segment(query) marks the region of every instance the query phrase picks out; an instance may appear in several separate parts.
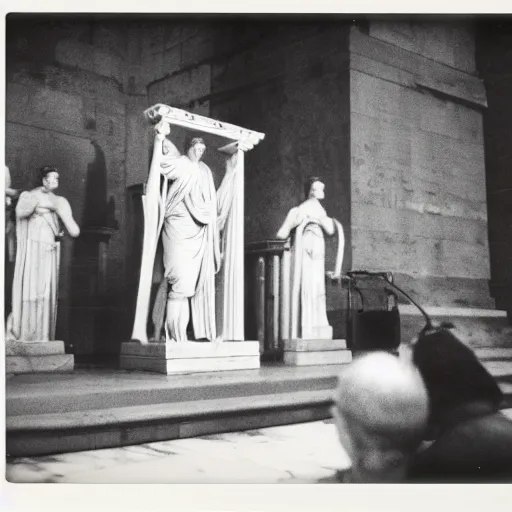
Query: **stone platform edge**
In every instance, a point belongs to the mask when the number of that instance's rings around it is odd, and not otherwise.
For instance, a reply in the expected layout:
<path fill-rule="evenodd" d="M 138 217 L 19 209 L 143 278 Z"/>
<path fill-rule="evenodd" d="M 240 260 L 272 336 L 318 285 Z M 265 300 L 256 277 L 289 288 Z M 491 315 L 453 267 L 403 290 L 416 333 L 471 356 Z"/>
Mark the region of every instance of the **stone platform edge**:
<path fill-rule="evenodd" d="M 292 339 L 290 340 L 285 340 L 284 345 L 284 350 L 287 351 L 309 352 L 343 350 L 347 350 L 347 345 L 346 340 L 342 339 Z"/>
<path fill-rule="evenodd" d="M 74 355 L 65 353 L 65 345 L 63 341 L 36 341 L 32 342 L 16 341 L 6 341 L 5 347 L 6 359 L 6 374 L 48 373 L 67 373 L 73 371 L 74 367 Z"/>
<path fill-rule="evenodd" d="M 465 307 L 451 307 L 429 306 L 422 306 L 428 315 L 435 317 L 470 317 L 477 318 L 481 317 L 486 318 L 507 318 L 507 312 L 503 310 Z M 409 304 L 399 304 L 399 311 L 400 315 L 415 316 L 422 316 L 421 312 L 413 305 Z"/>
<path fill-rule="evenodd" d="M 284 341 L 284 349 L 283 360 L 286 365 L 297 366 L 303 366 L 341 364 L 345 364 L 351 362 L 352 358 L 352 353 L 347 348 L 346 340 L 342 339 L 293 339 Z"/>
<path fill-rule="evenodd" d="M 172 343 L 160 343 L 154 342 L 145 344 L 131 340 L 123 343 L 121 347 L 120 362 L 120 367 L 124 369 L 135 370 L 152 371 L 169 375 L 174 374 L 235 370 L 258 369 L 260 364 L 259 342 L 255 341 L 194 342 Z"/>

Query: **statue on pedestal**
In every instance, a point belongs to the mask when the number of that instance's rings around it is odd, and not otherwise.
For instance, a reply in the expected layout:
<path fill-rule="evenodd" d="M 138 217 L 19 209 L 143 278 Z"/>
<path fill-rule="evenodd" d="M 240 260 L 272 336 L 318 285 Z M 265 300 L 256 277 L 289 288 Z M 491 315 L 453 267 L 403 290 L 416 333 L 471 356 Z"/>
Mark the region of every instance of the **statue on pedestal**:
<path fill-rule="evenodd" d="M 324 184 L 319 177 L 310 177 L 305 184 L 305 194 L 306 200 L 297 207 L 291 209 L 277 234 L 277 238 L 285 240 L 292 236 L 292 252 L 293 256 L 291 277 L 292 281 L 291 306 L 291 338 L 314 339 L 332 339 L 332 328 L 328 322 L 326 310 L 325 271 L 325 242 L 324 235 L 332 236 L 338 231 L 338 249 L 335 270 L 326 274 L 332 279 L 338 279 L 341 274 L 344 246 L 344 237 L 341 225 L 337 220 L 328 217 L 326 212 L 320 202 L 324 197 Z"/>
<path fill-rule="evenodd" d="M 165 300 L 165 326 L 166 338 L 178 342 L 187 341 L 187 328 L 191 315 L 195 339 L 215 340 L 217 336 L 215 298 L 215 275 L 221 267 L 220 233 L 224 226 L 232 203 L 237 152 L 229 160 L 222 183 L 216 192 L 211 170 L 201 159 L 206 149 L 204 138 L 191 136 L 186 144 L 184 156 L 180 154 L 176 147 L 166 136 L 170 134 L 170 125 L 163 120 L 155 125 L 157 149 L 160 153 L 160 172 L 166 179 L 161 198 L 165 206 L 161 237 L 163 248 L 164 279 L 159 288 L 153 312 L 153 319 L 162 318 Z M 157 327 L 161 322 L 155 321 Z"/>
<path fill-rule="evenodd" d="M 54 340 L 57 314 L 57 302 L 60 254 L 60 240 L 64 234 L 62 224 L 73 238 L 80 234 L 80 230 L 72 215 L 72 211 L 68 201 L 54 193 L 59 184 L 59 173 L 55 167 L 45 166 L 40 170 L 41 186 L 21 194 L 15 209 L 17 248 L 12 294 L 12 311 L 7 322 L 6 340 L 29 342 Z"/>
<path fill-rule="evenodd" d="M 164 325 L 166 342 L 187 342 L 187 325 L 191 319 L 194 340 L 221 341 L 244 341 L 244 335 L 244 228 L 244 154 L 264 139 L 264 134 L 157 103 L 145 111 L 145 115 L 153 125 L 155 133 L 152 159 L 142 198 L 144 217 L 144 232 L 138 289 L 131 343 L 127 342 L 122 356 L 130 357 L 129 351 L 159 350 L 154 347 L 141 347 L 152 341 L 160 342 Z M 215 190 L 212 172 L 202 160 L 206 147 L 203 137 L 191 136 L 182 155 L 167 137 L 170 133 L 170 125 L 182 127 L 195 133 L 206 133 L 228 139 L 229 143 L 217 149 L 225 157 L 225 172 L 219 189 Z M 153 331 L 148 337 L 148 317 L 152 308 Z M 152 306 L 152 284 L 159 286 Z"/>

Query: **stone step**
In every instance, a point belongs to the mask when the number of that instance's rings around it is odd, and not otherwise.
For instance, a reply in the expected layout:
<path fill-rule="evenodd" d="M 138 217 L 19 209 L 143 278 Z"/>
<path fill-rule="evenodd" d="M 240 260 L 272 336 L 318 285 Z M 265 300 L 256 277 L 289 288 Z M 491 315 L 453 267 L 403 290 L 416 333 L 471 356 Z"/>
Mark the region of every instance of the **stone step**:
<path fill-rule="evenodd" d="M 7 382 L 7 451 L 10 456 L 28 456 L 103 448 L 256 428 L 326 419 L 330 417 L 329 408 L 332 394 L 342 365 L 333 365 L 294 367 L 276 364 L 257 370 L 208 373 L 171 377 L 149 373 L 120 371 L 77 371 L 72 374 L 42 375 L 20 375 L 9 378 Z M 509 348 L 477 348 L 481 361 L 496 378 L 505 395 L 503 409 L 512 408 L 512 371 Z"/>
<path fill-rule="evenodd" d="M 472 308 L 459 308 L 425 307 L 427 312 L 436 322 L 451 321 L 455 327 L 454 332 L 461 340 L 473 349 L 494 347 L 499 348 L 512 348 L 512 328 L 508 323 L 506 311 Z M 401 337 L 403 343 L 409 343 L 425 325 L 425 321 L 422 315 L 413 305 L 400 305 Z"/>
<path fill-rule="evenodd" d="M 6 356 L 6 374 L 12 374 L 37 373 L 72 372 L 74 367 L 74 356 L 71 354 L 52 354 L 54 355 Z"/>
<path fill-rule="evenodd" d="M 339 365 L 313 366 L 297 369 L 278 364 L 259 370 L 255 370 L 209 373 L 171 377 L 141 372 L 133 373 L 125 371 L 77 371 L 69 375 L 52 375 L 51 380 L 42 375 L 21 375 L 8 379 L 6 387 L 6 415 L 54 413 L 164 403 L 169 404 L 197 400 L 283 393 L 297 391 L 312 391 L 333 388 L 336 384 L 337 375 L 341 368 Z"/>
<path fill-rule="evenodd" d="M 65 345 L 63 341 L 55 341 L 23 342 L 10 340 L 5 343 L 6 365 L 6 375 L 18 374 L 47 373 L 64 373 L 73 371 L 74 367 L 74 355 L 65 353 Z"/>
<path fill-rule="evenodd" d="M 318 339 L 313 340 L 303 339 L 293 339 L 284 341 L 284 350 L 287 351 L 312 352 L 325 351 L 346 350 L 347 348 L 346 340 L 342 339 L 324 339 L 326 340 Z"/>
<path fill-rule="evenodd" d="M 473 351 L 481 361 L 492 360 L 501 360 L 505 361 L 508 360 L 512 361 L 512 348 L 495 347 L 489 347 L 485 348 L 478 348 Z"/>
<path fill-rule="evenodd" d="M 487 360 L 483 360 L 482 363 L 491 374 L 495 378 L 508 377 L 512 377 L 512 361 Z"/>
<path fill-rule="evenodd" d="M 504 395 L 504 400 L 501 406 L 502 409 L 512 408 L 512 384 L 510 380 L 509 381 L 505 381 L 499 378 L 497 380 L 500 387 Z"/>
<path fill-rule="evenodd" d="M 249 397 L 242 397 L 143 405 L 61 413 L 16 415 L 7 418 L 7 457 L 32 456 L 122 446 L 226 432 L 313 421 L 330 418 L 332 387 L 323 390 L 280 393 L 272 395 L 256 395 Z M 512 408 L 512 384 L 500 384 L 506 396 L 503 406 L 504 410 Z"/>
<path fill-rule="evenodd" d="M 153 404 L 63 413 L 19 415 L 7 417 L 7 457 L 16 457 L 88 450 L 199 436 L 209 434 L 320 420 L 330 418 L 331 389 L 268 395 L 254 395 L 249 398 L 241 397 L 183 402 L 171 404 Z"/>
<path fill-rule="evenodd" d="M 65 354 L 65 345 L 63 341 L 26 342 L 7 341 L 5 345 L 5 350 L 6 356 L 43 356 Z"/>
<path fill-rule="evenodd" d="M 352 352 L 349 350 L 321 351 L 288 351 L 284 350 L 284 363 L 290 365 L 298 366 L 317 365 L 337 365 L 350 363 L 352 359 Z"/>

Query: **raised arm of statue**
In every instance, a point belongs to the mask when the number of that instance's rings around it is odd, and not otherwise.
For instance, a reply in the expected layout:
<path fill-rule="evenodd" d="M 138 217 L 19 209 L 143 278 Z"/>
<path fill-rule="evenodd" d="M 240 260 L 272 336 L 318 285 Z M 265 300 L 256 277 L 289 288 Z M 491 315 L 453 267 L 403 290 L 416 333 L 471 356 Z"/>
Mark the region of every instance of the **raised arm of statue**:
<path fill-rule="evenodd" d="M 30 191 L 26 191 L 21 193 L 18 202 L 16 206 L 16 216 L 21 219 L 30 217 L 34 212 L 39 202 L 37 196 L 34 192 Z"/>
<path fill-rule="evenodd" d="M 72 215 L 72 211 L 69 202 L 63 197 L 56 197 L 56 211 L 63 223 L 70 236 L 74 237 L 78 237 L 80 233 L 80 229 L 78 225 L 74 219 Z"/>
<path fill-rule="evenodd" d="M 155 148 L 154 159 L 156 155 L 160 163 L 160 173 L 165 176 L 168 180 L 172 180 L 176 179 L 180 165 L 182 155 L 177 148 L 167 137 L 171 132 L 169 124 L 163 121 L 161 121 L 154 126 L 155 134 Z"/>
<path fill-rule="evenodd" d="M 155 143 L 161 144 L 161 156 L 160 171 L 168 180 L 172 180 L 176 179 L 179 173 L 180 167 L 183 167 L 184 161 L 179 151 L 171 141 L 160 134 L 157 134 Z"/>

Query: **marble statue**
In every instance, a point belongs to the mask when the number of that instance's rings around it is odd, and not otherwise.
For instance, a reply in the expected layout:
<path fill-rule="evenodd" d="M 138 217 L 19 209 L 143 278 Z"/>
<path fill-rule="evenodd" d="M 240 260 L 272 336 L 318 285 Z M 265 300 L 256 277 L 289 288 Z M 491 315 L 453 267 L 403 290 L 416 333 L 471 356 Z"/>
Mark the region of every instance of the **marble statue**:
<path fill-rule="evenodd" d="M 326 310 L 325 265 L 325 235 L 332 236 L 338 231 L 338 252 L 334 271 L 326 274 L 333 279 L 340 278 L 343 255 L 344 243 L 343 230 L 339 222 L 329 217 L 320 202 L 324 197 L 324 183 L 317 177 L 310 177 L 305 184 L 305 201 L 298 206 L 291 209 L 277 234 L 277 238 L 285 240 L 292 237 L 291 314 L 291 338 L 314 339 L 332 339 L 332 328 L 328 322 Z"/>
<path fill-rule="evenodd" d="M 57 314 L 57 302 L 60 254 L 60 240 L 64 234 L 62 225 L 73 238 L 80 234 L 80 230 L 72 215 L 72 210 L 66 198 L 54 194 L 59 184 L 59 173 L 55 167 L 45 166 L 40 170 L 41 186 L 21 193 L 15 209 L 17 246 L 12 293 L 12 311 L 7 322 L 6 340 L 29 342 L 54 340 Z"/>
<path fill-rule="evenodd" d="M 164 221 L 161 234 L 163 249 L 164 279 L 160 287 L 154 309 L 162 311 L 162 299 L 166 296 L 165 326 L 166 338 L 179 342 L 187 341 L 187 327 L 191 316 L 195 339 L 215 340 L 217 336 L 215 300 L 215 275 L 221 266 L 220 232 L 226 221 L 233 194 L 233 181 L 236 159 L 230 162 L 219 190 L 215 189 L 212 173 L 209 167 L 201 160 L 207 147 L 202 137 L 189 138 L 183 156 L 166 136 L 170 134 L 169 124 L 162 121 L 155 126 L 157 143 L 162 154 L 160 159 L 161 173 L 168 183 L 161 196 L 165 204 Z"/>
<path fill-rule="evenodd" d="M 144 231 L 137 298 L 131 339 L 142 345 L 148 344 L 150 340 L 160 342 L 165 331 L 165 342 L 187 342 L 187 327 L 192 324 L 194 341 L 244 341 L 244 155 L 261 141 L 266 135 L 240 127 L 162 104 L 155 104 L 143 113 L 153 126 L 155 134 L 152 159 L 142 198 L 144 217 Z M 186 129 L 189 134 L 210 134 L 228 141 L 217 149 L 225 162 L 225 172 L 219 188 L 215 189 L 211 170 L 202 160 L 206 148 L 205 141 L 199 136 L 190 137 L 182 155 L 169 138 L 171 125 Z M 148 321 L 152 307 L 153 335 L 148 335 Z M 158 285 L 156 297 L 151 306 L 153 283 Z"/>

